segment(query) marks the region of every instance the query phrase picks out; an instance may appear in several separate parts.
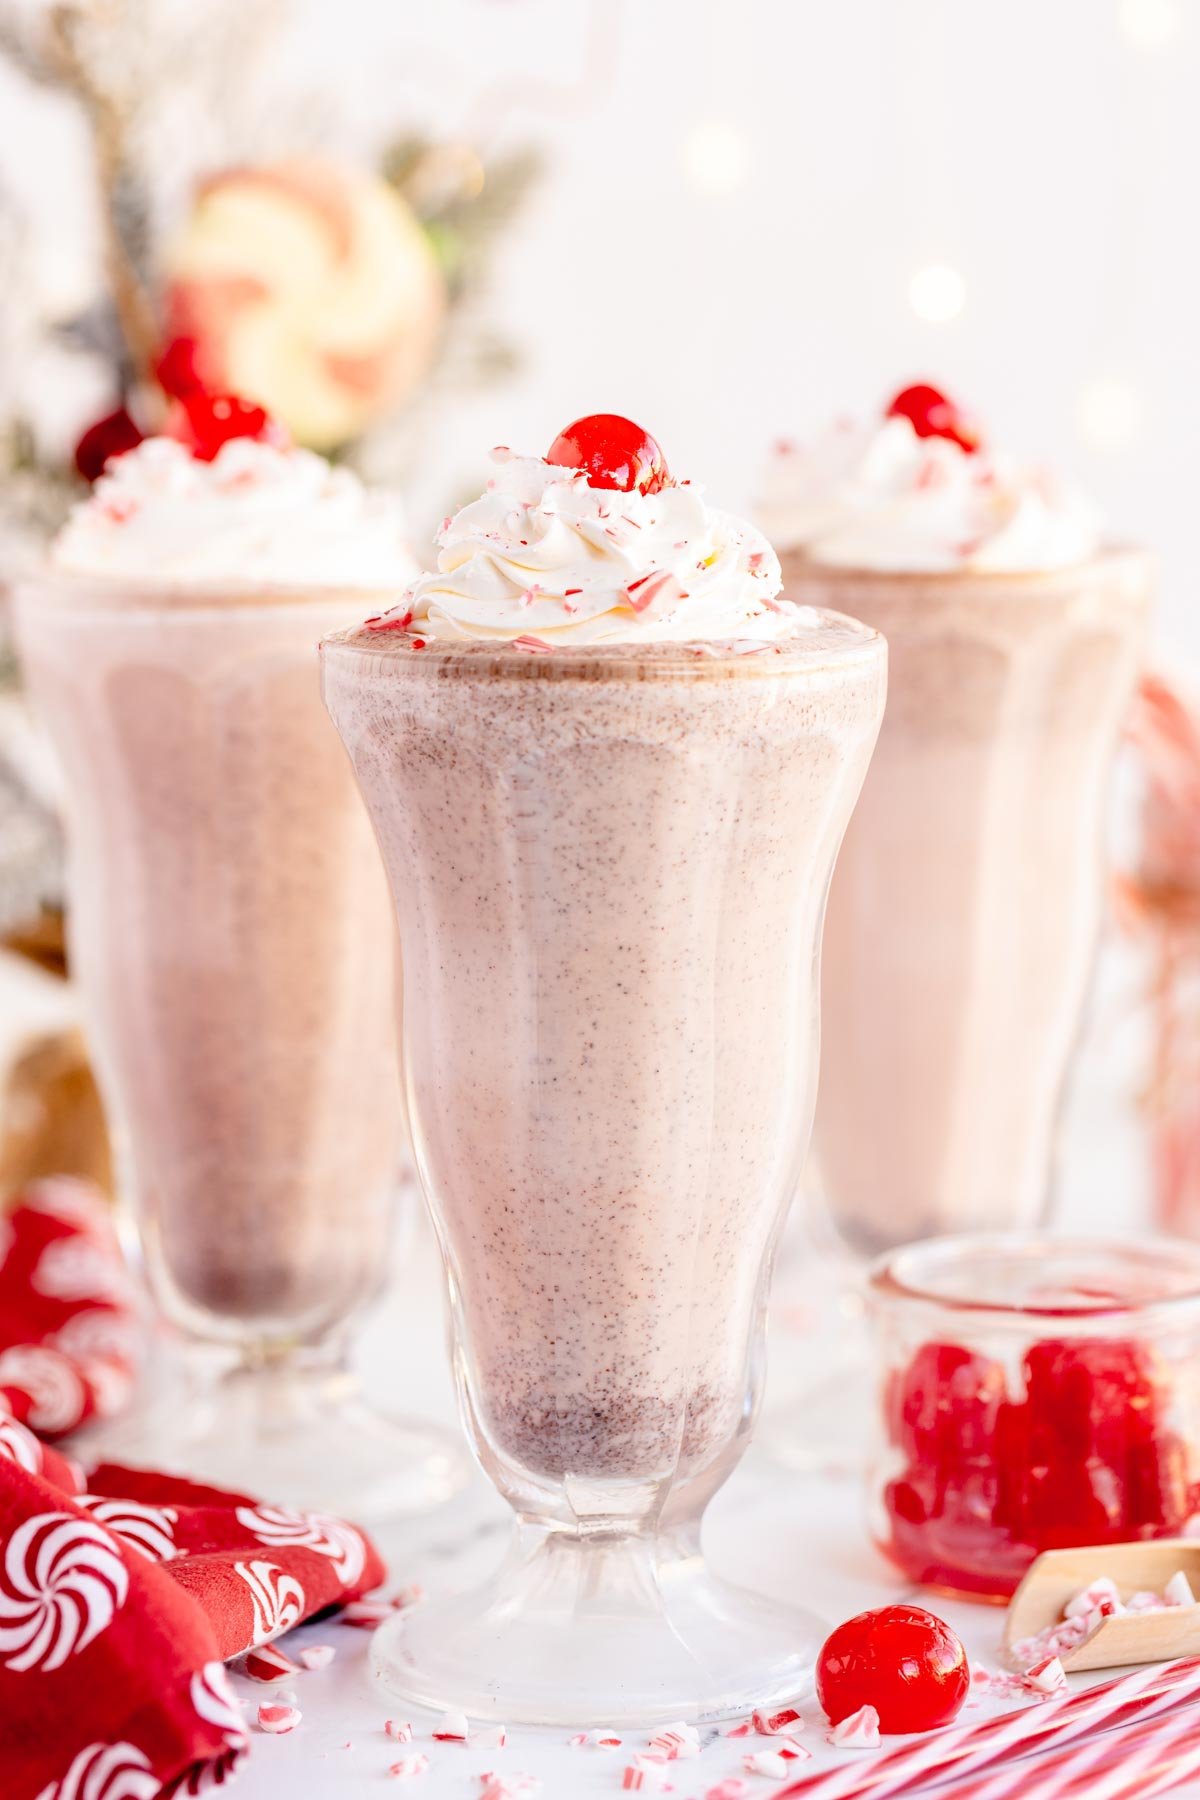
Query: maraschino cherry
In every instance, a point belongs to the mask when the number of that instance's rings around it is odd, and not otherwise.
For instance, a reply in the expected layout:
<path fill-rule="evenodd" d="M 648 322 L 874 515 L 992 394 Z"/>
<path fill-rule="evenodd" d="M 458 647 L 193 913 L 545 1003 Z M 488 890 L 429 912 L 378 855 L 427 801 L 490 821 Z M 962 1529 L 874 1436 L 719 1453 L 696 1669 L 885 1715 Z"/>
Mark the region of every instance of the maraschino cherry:
<path fill-rule="evenodd" d="M 656 493 L 671 481 L 665 458 L 657 442 L 641 426 L 619 415 L 599 414 L 580 418 L 559 434 L 550 447 L 545 460 L 552 465 L 582 470 L 592 487 L 648 494 Z"/>
<path fill-rule="evenodd" d="M 886 417 L 907 417 L 917 436 L 922 438 L 939 437 L 955 443 L 965 452 L 972 453 L 980 448 L 981 436 L 969 417 L 937 388 L 927 384 L 914 384 L 900 391 L 888 405 Z"/>
<path fill-rule="evenodd" d="M 833 1725 L 867 1705 L 876 1709 L 882 1734 L 902 1734 L 926 1731 L 950 1723 L 960 1710 L 970 1690 L 970 1671 L 964 1647 L 952 1629 L 925 1609 L 909 1605 L 894 1605 L 858 1614 L 837 1628 L 825 1642 L 816 1664 L 817 1697 Z"/>
<path fill-rule="evenodd" d="M 282 446 L 287 442 L 286 434 L 263 407 L 229 394 L 212 394 L 198 390 L 181 396 L 168 419 L 167 434 L 182 442 L 198 460 L 212 462 L 225 443 L 236 438 L 246 438 Z"/>
<path fill-rule="evenodd" d="M 202 357 L 200 344 L 195 338 L 181 335 L 173 338 L 166 344 L 155 361 L 153 371 L 159 386 L 170 399 L 182 399 L 204 391 L 207 384 L 201 371 Z"/>
<path fill-rule="evenodd" d="M 83 433 L 75 447 L 74 460 L 76 469 L 85 480 L 93 483 L 101 475 L 108 461 L 134 448 L 141 442 L 144 435 L 127 410 L 121 407 L 96 422 Z"/>

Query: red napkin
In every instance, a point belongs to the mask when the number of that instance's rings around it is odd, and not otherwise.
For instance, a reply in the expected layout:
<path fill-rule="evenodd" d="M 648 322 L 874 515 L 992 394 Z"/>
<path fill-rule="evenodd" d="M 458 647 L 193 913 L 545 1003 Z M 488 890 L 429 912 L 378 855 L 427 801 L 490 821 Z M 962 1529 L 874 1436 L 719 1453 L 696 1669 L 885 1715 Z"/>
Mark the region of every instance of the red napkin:
<path fill-rule="evenodd" d="M 30 1184 L 11 1211 L 0 1213 L 0 1407 L 44 1435 L 58 1436 L 94 1418 L 108 1416 L 125 1406 L 132 1389 L 138 1351 L 138 1334 L 133 1296 L 109 1206 L 96 1189 L 74 1178 L 58 1177 Z"/>
<path fill-rule="evenodd" d="M 35 1361 L 45 1342 L 17 1343 L 13 1315 L 44 1324 L 61 1342 L 67 1297 L 37 1287 L 23 1297 L 10 1282 L 12 1269 L 43 1270 L 47 1243 L 98 1244 L 93 1220 L 46 1210 L 36 1197 L 16 1214 L 0 1277 L 0 1404 L 7 1393 L 11 1410 L 0 1407 L 0 1793 L 4 1800 L 155 1800 L 159 1795 L 195 1794 L 224 1780 L 248 1748 L 244 1719 L 224 1673 L 223 1661 L 276 1637 L 317 1612 L 365 1593 L 383 1581 L 384 1567 L 368 1537 L 351 1524 L 166 1476 L 106 1464 L 93 1471 L 86 1491 L 79 1466 L 37 1437 L 15 1412 L 58 1431 L 78 1400 L 81 1418 L 104 1405 L 90 1365 L 115 1360 L 88 1342 L 76 1351 L 57 1349 L 54 1365 Z M 100 1259 L 57 1254 L 50 1267 L 78 1268 L 74 1316 L 120 1311 L 116 1298 L 102 1298 L 94 1280 Z"/>

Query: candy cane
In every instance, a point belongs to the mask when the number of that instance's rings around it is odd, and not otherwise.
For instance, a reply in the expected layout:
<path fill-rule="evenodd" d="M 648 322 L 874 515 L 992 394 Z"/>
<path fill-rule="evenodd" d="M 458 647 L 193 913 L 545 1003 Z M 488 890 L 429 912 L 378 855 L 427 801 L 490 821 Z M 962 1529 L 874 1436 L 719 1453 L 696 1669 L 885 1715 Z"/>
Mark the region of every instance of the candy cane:
<path fill-rule="evenodd" d="M 1107 1732 L 1118 1726 L 1165 1712 L 1200 1694 L 1200 1656 L 1147 1667 L 1079 1693 L 1067 1694 L 978 1723 L 949 1729 L 904 1742 L 869 1761 L 802 1777 L 781 1791 L 775 1800 L 887 1800 L 925 1782 L 978 1772 L 1011 1754 L 1015 1758 L 1037 1749 L 1058 1748 L 1090 1731 Z"/>
<path fill-rule="evenodd" d="M 1181 1782 L 1200 1769 L 1200 1743 L 1194 1719 L 1187 1712 L 1180 1718 L 1170 1717 L 1100 1735 L 1084 1743 L 1018 1761 L 980 1783 L 974 1777 L 937 1786 L 934 1800 L 1023 1800 L 1072 1800 L 1076 1796 L 1090 1800 L 1143 1800 Z"/>

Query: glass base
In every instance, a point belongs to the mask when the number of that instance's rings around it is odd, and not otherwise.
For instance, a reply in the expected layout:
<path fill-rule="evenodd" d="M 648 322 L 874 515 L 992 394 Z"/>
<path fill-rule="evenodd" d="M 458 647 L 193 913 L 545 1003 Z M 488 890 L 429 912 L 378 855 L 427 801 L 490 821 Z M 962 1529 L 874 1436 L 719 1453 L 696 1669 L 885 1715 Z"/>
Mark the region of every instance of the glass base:
<path fill-rule="evenodd" d="M 376 1631 L 371 1648 L 373 1676 L 391 1696 L 438 1710 L 456 1709 L 475 1719 L 523 1725 L 556 1725 L 578 1729 L 713 1721 L 747 1714 L 756 1706 L 796 1699 L 810 1683 L 814 1660 L 828 1630 L 813 1614 L 770 1601 L 712 1576 L 698 1552 L 658 1539 L 578 1535 L 519 1525 L 507 1559 L 494 1577 L 468 1594 L 432 1599 L 389 1620 Z"/>
<path fill-rule="evenodd" d="M 395 1418 L 375 1410 L 362 1399 L 356 1378 L 343 1369 L 311 1369 L 286 1361 L 273 1365 L 227 1369 L 215 1378 L 196 1364 L 120 1418 L 79 1436 L 70 1449 L 86 1461 L 111 1461 L 151 1467 L 282 1504 L 339 1515 L 369 1525 L 420 1514 L 444 1504 L 465 1485 L 472 1465 L 459 1435 L 426 1421 Z"/>

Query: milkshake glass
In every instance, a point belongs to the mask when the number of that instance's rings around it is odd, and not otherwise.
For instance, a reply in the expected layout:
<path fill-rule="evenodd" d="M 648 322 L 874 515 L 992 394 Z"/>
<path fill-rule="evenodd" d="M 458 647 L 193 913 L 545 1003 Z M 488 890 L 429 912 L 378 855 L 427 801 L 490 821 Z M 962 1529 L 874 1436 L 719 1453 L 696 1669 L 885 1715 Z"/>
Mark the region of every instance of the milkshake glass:
<path fill-rule="evenodd" d="M 453 1487 L 458 1458 L 435 1434 L 368 1413 L 345 1366 L 348 1320 L 378 1288 L 386 1265 L 400 1148 L 389 974 L 393 929 L 376 844 L 319 697 L 315 645 L 322 631 L 357 618 L 388 581 L 400 586 L 411 568 L 389 505 L 309 455 L 235 440 L 211 464 L 166 441 L 152 441 L 112 465 L 61 541 L 55 566 L 18 593 L 18 633 L 27 677 L 63 763 L 69 812 L 70 947 L 152 1291 L 164 1317 L 190 1341 L 185 1393 L 170 1389 L 109 1434 L 104 1453 L 142 1458 L 213 1481 L 358 1516 L 384 1516 L 436 1501 Z"/>
<path fill-rule="evenodd" d="M 1063 1090 L 1093 961 L 1103 902 L 1102 837 L 1110 769 L 1141 659 L 1151 583 L 1149 560 L 1137 550 L 1104 548 L 1092 509 L 1046 476 L 984 452 L 949 402 L 940 421 L 907 402 L 932 390 L 907 390 L 883 425 L 860 434 L 842 427 L 814 458 L 796 451 L 777 468 L 770 515 L 790 545 L 782 554 L 785 591 L 793 600 L 850 611 L 887 636 L 890 658 L 889 709 L 831 890 L 823 974 L 824 1028 L 821 1090 L 814 1141 L 819 1183 L 839 1235 L 866 1255 L 936 1233 L 1027 1227 L 1045 1219 Z"/>
<path fill-rule="evenodd" d="M 1103 907 L 1103 834 L 1112 761 L 1138 672 L 1149 593 L 1148 558 L 1133 550 L 1105 550 L 1067 571 L 926 575 L 818 569 L 785 555 L 785 578 L 792 596 L 850 608 L 887 636 L 892 678 L 879 747 L 831 889 L 824 970 L 825 1031 L 816 1138 L 819 1171 L 839 1233 L 863 1254 L 947 1232 L 1030 1227 L 1046 1220 L 1065 1082 L 1093 966 Z"/>
<path fill-rule="evenodd" d="M 806 1613 L 729 1586 L 707 1571 L 699 1550 L 700 1513 L 746 1449 L 760 1392 L 765 1308 L 774 1246 L 806 1149 L 816 1075 L 819 943 L 828 876 L 877 733 L 885 689 L 885 646 L 857 622 L 776 603 L 778 566 L 764 539 L 681 484 L 626 492 L 569 474 L 559 440 L 552 462 L 517 458 L 444 530 L 440 573 L 418 580 L 395 617 L 324 642 L 323 693 L 353 762 L 395 892 L 404 966 L 400 1059 L 415 1156 L 446 1260 L 461 1408 L 478 1457 L 519 1518 L 508 1560 L 482 1590 L 422 1607 L 376 1634 L 374 1664 L 387 1687 L 411 1700 L 512 1721 L 591 1725 L 715 1717 L 796 1693 L 821 1634 Z"/>

